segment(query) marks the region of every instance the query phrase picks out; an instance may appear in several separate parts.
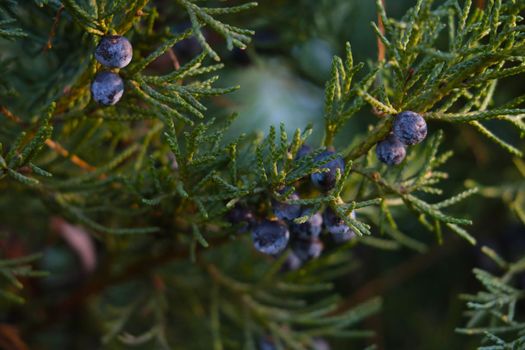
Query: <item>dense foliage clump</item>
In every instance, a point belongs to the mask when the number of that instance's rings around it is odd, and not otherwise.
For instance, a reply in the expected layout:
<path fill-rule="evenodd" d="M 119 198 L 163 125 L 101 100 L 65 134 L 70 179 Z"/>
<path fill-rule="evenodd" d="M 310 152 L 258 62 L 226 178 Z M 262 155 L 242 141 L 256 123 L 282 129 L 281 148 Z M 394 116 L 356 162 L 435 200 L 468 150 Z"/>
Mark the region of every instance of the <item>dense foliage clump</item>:
<path fill-rule="evenodd" d="M 525 269 L 521 253 L 508 259 L 488 246 L 475 223 L 485 221 L 470 197 L 501 198 L 522 226 L 525 221 L 523 138 L 525 134 L 525 95 L 505 95 L 500 84 L 521 79 L 525 70 L 524 0 L 458 1 L 417 0 L 399 20 L 387 15 L 388 1 L 377 0 L 371 30 L 378 42 L 366 42 L 378 55 L 360 64 L 343 30 L 351 13 L 369 4 L 336 0 L 255 3 L 241 1 L 161 0 L 12 0 L 0 2 L 0 221 L 0 308 L 0 347 L 3 341 L 60 348 L 315 349 L 383 346 L 371 320 L 382 309 L 379 294 L 434 260 L 459 246 L 473 245 L 484 267 L 473 272 L 487 291 L 465 296 L 468 320 L 456 333 L 481 336 L 482 349 L 521 348 L 525 326 L 517 306 L 524 294 L 515 283 Z M 230 113 L 271 92 L 282 96 L 299 86 L 310 94 L 301 104 L 322 91 L 313 84 L 323 83 L 323 96 L 314 123 L 301 125 L 294 119 L 258 130 L 255 119 L 246 133 L 240 133 L 235 123 L 252 115 Z M 373 280 L 380 263 L 390 268 L 393 251 L 417 260 L 387 271 L 385 279 Z M 505 171 L 484 168 L 484 152 L 500 152 Z M 387 301 L 383 312 L 390 312 L 396 320 L 420 307 L 409 301 L 401 312 Z M 469 179 L 472 173 L 498 177 L 493 188 Z M 252 77 L 265 88 L 251 90 L 237 84 Z M 464 160 L 465 148 L 475 153 L 477 162 Z M 279 105 L 263 103 L 271 114 Z M 275 57 L 293 56 L 285 65 Z"/>

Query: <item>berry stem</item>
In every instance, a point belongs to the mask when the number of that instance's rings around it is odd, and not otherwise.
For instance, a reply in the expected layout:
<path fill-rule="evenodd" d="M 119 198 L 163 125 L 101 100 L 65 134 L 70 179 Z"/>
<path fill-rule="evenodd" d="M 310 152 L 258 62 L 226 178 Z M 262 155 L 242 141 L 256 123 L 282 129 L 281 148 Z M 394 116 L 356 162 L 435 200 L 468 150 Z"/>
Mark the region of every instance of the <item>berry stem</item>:
<path fill-rule="evenodd" d="M 346 161 L 350 160 L 354 160 L 368 153 L 369 150 L 380 141 L 387 137 L 391 130 L 393 118 L 389 117 L 386 117 L 379 123 L 376 126 L 363 141 L 346 152 L 345 159 Z"/>

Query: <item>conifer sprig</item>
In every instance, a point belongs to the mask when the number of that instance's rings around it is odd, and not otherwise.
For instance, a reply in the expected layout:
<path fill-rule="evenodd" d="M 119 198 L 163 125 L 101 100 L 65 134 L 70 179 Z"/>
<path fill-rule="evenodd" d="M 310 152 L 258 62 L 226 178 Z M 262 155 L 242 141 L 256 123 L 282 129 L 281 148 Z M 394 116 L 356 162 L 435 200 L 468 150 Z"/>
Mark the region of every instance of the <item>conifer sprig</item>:
<path fill-rule="evenodd" d="M 256 7 L 257 2 L 251 2 L 238 6 L 214 8 L 198 6 L 194 0 L 176 0 L 187 12 L 197 39 L 206 53 L 216 61 L 220 61 L 220 57 L 208 43 L 202 31 L 203 26 L 207 26 L 223 37 L 226 41 L 227 46 L 230 50 L 235 46 L 241 49 L 245 49 L 250 40 L 255 31 L 240 28 L 226 24 L 214 18 L 215 15 L 233 14 Z"/>
<path fill-rule="evenodd" d="M 500 277 L 476 267 L 473 272 L 478 281 L 482 284 L 484 290 L 474 295 L 460 295 L 461 299 L 466 301 L 467 312 L 465 314 L 468 320 L 465 326 L 455 329 L 457 333 L 473 336 L 482 337 L 482 346 L 478 349 L 519 349 L 524 343 L 524 337 L 525 323 L 520 319 L 517 306 L 524 296 L 523 291 L 513 286 L 525 268 L 525 260 L 521 259 L 512 263 L 506 261 L 493 250 L 488 247 L 483 247 L 481 251 L 504 271 Z"/>
<path fill-rule="evenodd" d="M 4 299 L 14 303 L 23 304 L 26 300 L 17 293 L 24 288 L 24 286 L 20 279 L 25 278 L 33 278 L 44 277 L 48 275 L 48 273 L 44 271 L 35 270 L 32 265 L 36 261 L 41 258 L 41 254 L 35 254 L 18 258 L 4 259 L 0 259 L 0 299 Z"/>
<path fill-rule="evenodd" d="M 373 29 L 386 49 L 386 61 L 376 63 L 361 82 L 352 87 L 352 78 L 358 66 L 354 67 L 349 44 L 344 64 L 341 58 L 335 57 L 332 67 L 332 74 L 325 91 L 325 116 L 326 122 L 325 143 L 330 144 L 337 131 L 350 117 L 367 104 L 381 117 L 390 116 L 405 110 L 412 110 L 423 114 L 428 121 L 437 120 L 455 123 L 468 123 L 483 135 L 512 154 L 522 157 L 522 151 L 506 142 L 482 124 L 487 120 L 499 120 L 507 122 L 522 135 L 525 129 L 523 120 L 525 109 L 518 108 L 520 97 L 499 107 L 489 109 L 498 79 L 522 74 L 524 70 L 521 53 L 525 45 L 523 29 L 519 24 L 519 12 L 525 6 L 522 1 L 495 2 L 484 11 L 471 6 L 472 1 L 466 1 L 463 6 L 451 1 L 433 7 L 435 1 L 421 1 L 399 21 L 388 17 L 382 1 L 377 0 L 377 8 L 385 27 L 384 33 L 373 23 Z M 363 155 L 379 141 L 385 137 L 391 127 L 391 118 L 386 117 L 362 142 L 348 151 L 347 159 L 355 159 Z M 449 51 L 436 50 L 438 36 L 448 27 L 449 33 Z M 509 20 L 499 21 L 499 17 Z"/>
<path fill-rule="evenodd" d="M 0 4 L 0 38 L 12 40 L 19 38 L 27 37 L 28 35 L 25 31 L 17 26 L 17 20 L 10 15 L 10 12 L 14 6 L 14 4 L 5 3 L 7 4 Z"/>

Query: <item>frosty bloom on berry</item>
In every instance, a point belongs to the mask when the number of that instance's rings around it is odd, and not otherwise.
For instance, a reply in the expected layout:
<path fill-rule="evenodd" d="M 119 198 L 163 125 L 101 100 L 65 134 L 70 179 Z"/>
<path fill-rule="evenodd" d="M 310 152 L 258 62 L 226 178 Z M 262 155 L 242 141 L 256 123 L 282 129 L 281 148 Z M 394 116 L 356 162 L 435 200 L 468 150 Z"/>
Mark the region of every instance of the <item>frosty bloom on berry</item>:
<path fill-rule="evenodd" d="M 382 162 L 390 166 L 400 164 L 404 159 L 406 155 L 406 147 L 394 134 L 390 134 L 387 138 L 379 142 L 376 146 L 376 154 L 378 159 Z"/>
<path fill-rule="evenodd" d="M 275 255 L 281 252 L 286 248 L 289 238 L 289 233 L 287 225 L 281 221 L 276 221 L 264 220 L 255 226 L 252 233 L 252 236 L 255 249 L 265 254 Z"/>
<path fill-rule="evenodd" d="M 343 219 L 339 217 L 335 211 L 331 207 L 327 207 L 323 215 L 323 222 L 326 229 L 332 236 L 332 237 L 336 243 L 343 243 L 355 237 L 355 232 L 345 223 Z M 352 211 L 350 215 L 355 220 L 355 211 Z"/>
<path fill-rule="evenodd" d="M 306 222 L 300 224 L 294 223 L 290 223 L 289 228 L 291 234 L 293 238 L 306 239 L 310 239 L 319 236 L 321 232 L 322 228 L 323 219 L 321 213 L 316 213 L 309 218 Z"/>
<path fill-rule="evenodd" d="M 393 126 L 393 132 L 398 139 L 406 145 L 414 145 L 419 143 L 423 141 L 427 134 L 427 125 L 424 119 L 420 114 L 410 111 L 405 111 L 398 114 L 395 118 Z"/>
<path fill-rule="evenodd" d="M 91 85 L 91 93 L 94 100 L 101 105 L 108 106 L 116 104 L 121 98 L 123 94 L 124 90 L 124 85 L 123 81 L 118 74 L 110 72 L 99 72 L 95 77 Z"/>
<path fill-rule="evenodd" d="M 345 168 L 345 164 L 343 159 L 340 157 L 336 158 L 320 167 L 321 172 L 311 173 L 311 180 L 314 185 L 320 189 L 324 191 L 328 191 L 334 187 L 335 187 L 337 170 L 339 168 L 342 174 Z M 313 159 L 317 162 L 327 158 L 331 156 L 336 152 L 328 150 L 323 152 Z"/>
<path fill-rule="evenodd" d="M 317 238 L 311 239 L 296 239 L 292 241 L 291 245 L 293 253 L 303 262 L 305 262 L 319 257 L 324 247 L 322 241 Z"/>
<path fill-rule="evenodd" d="M 276 200 L 277 199 L 272 199 L 272 205 L 275 216 L 282 220 L 286 220 L 290 221 L 293 220 L 301 215 L 301 206 L 297 204 L 290 204 Z M 292 192 L 285 200 L 298 200 L 300 199 L 299 195 L 295 192 Z M 286 192 L 285 190 L 281 190 L 280 193 Z"/>
<path fill-rule="evenodd" d="M 96 60 L 106 67 L 113 68 L 122 68 L 126 66 L 131 62 L 133 53 L 132 46 L 128 39 L 122 36 L 115 35 L 113 36 L 103 36 L 95 51 L 95 56 Z"/>

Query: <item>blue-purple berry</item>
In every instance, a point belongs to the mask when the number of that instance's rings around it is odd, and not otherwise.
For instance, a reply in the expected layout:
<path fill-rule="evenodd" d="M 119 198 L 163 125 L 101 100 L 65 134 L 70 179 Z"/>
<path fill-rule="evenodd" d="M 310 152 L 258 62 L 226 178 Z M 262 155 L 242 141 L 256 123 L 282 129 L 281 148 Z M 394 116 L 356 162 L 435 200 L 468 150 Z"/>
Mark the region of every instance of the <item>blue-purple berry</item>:
<path fill-rule="evenodd" d="M 312 344 L 312 349 L 315 350 L 330 350 L 331 348 L 329 344 L 325 339 L 321 338 L 315 338 Z"/>
<path fill-rule="evenodd" d="M 303 144 L 299 149 L 296 154 L 296 155 L 295 159 L 298 160 L 306 156 L 312 152 L 312 148 L 309 146 L 305 144 Z"/>
<path fill-rule="evenodd" d="M 289 224 L 289 228 L 292 238 L 306 239 L 317 238 L 320 234 L 322 230 L 323 218 L 320 213 L 316 213 L 310 217 L 306 222 L 299 224 L 293 222 Z"/>
<path fill-rule="evenodd" d="M 336 243 L 342 243 L 346 242 L 355 237 L 355 232 L 345 223 L 343 219 L 338 216 L 331 207 L 327 207 L 323 215 L 323 222 L 326 229 L 331 235 L 333 239 Z M 356 216 L 354 212 L 356 211 L 352 211 L 350 215 L 354 220 Z"/>
<path fill-rule="evenodd" d="M 379 142 L 376 146 L 376 153 L 377 157 L 381 162 L 391 166 L 400 164 L 404 159 L 406 155 L 406 147 L 394 134 L 390 134 L 387 138 Z"/>
<path fill-rule="evenodd" d="M 252 211 L 245 206 L 238 203 L 236 203 L 234 207 L 226 214 L 226 219 L 233 225 L 239 225 L 239 233 L 245 233 L 251 226 L 254 223 L 255 219 Z"/>
<path fill-rule="evenodd" d="M 289 221 L 293 220 L 301 215 L 301 206 L 297 204 L 290 204 L 273 199 L 272 198 L 272 203 L 273 211 L 276 217 L 280 219 Z M 294 192 L 290 194 L 286 200 L 298 200 L 300 199 L 298 194 Z M 286 191 L 281 191 L 282 193 Z"/>
<path fill-rule="evenodd" d="M 245 206 L 239 203 L 236 203 L 234 207 L 228 212 L 227 217 L 228 221 L 233 224 L 237 224 L 242 222 L 246 222 L 248 223 L 253 222 L 254 218 L 252 211 Z"/>
<path fill-rule="evenodd" d="M 314 185 L 320 189 L 324 191 L 328 191 L 335 187 L 336 181 L 337 169 L 340 169 L 341 173 L 343 173 L 345 168 L 345 164 L 343 159 L 340 157 L 338 157 L 325 164 L 320 167 L 321 172 L 316 172 L 311 174 L 311 180 Z M 313 159 L 317 162 L 321 161 L 335 154 L 334 151 L 327 150 L 318 155 Z"/>
<path fill-rule="evenodd" d="M 281 272 L 286 272 L 293 271 L 297 270 L 302 266 L 303 262 L 293 251 L 290 251 L 287 256 L 281 268 Z"/>
<path fill-rule="evenodd" d="M 95 56 L 96 60 L 106 67 L 113 68 L 122 68 L 126 66 L 131 62 L 133 53 L 132 46 L 128 39 L 122 36 L 115 35 L 111 36 L 103 36 L 95 51 Z"/>
<path fill-rule="evenodd" d="M 310 239 L 294 239 L 291 243 L 291 247 L 293 252 L 302 262 L 306 262 L 319 257 L 323 250 L 324 246 L 323 242 L 317 238 Z"/>
<path fill-rule="evenodd" d="M 406 145 L 414 145 L 419 143 L 423 141 L 427 134 L 427 126 L 426 122 L 423 117 L 419 114 L 411 111 L 405 111 L 400 113 L 395 117 L 393 125 L 393 132 L 400 141 Z"/>
<path fill-rule="evenodd" d="M 258 350 L 277 350 L 277 348 L 273 340 L 270 336 L 264 336 L 259 339 L 258 346 Z"/>
<path fill-rule="evenodd" d="M 100 72 L 95 76 L 93 81 L 91 85 L 91 93 L 94 100 L 98 103 L 105 106 L 116 105 L 114 104 L 118 103 L 122 96 L 124 91 L 124 83 L 119 75 L 111 72 Z"/>
<path fill-rule="evenodd" d="M 289 238 L 289 233 L 287 225 L 282 221 L 278 220 L 274 221 L 264 220 L 263 221 L 255 225 L 252 232 L 252 236 L 255 249 L 262 253 L 270 255 L 276 255 L 283 251 L 287 246 Z"/>

